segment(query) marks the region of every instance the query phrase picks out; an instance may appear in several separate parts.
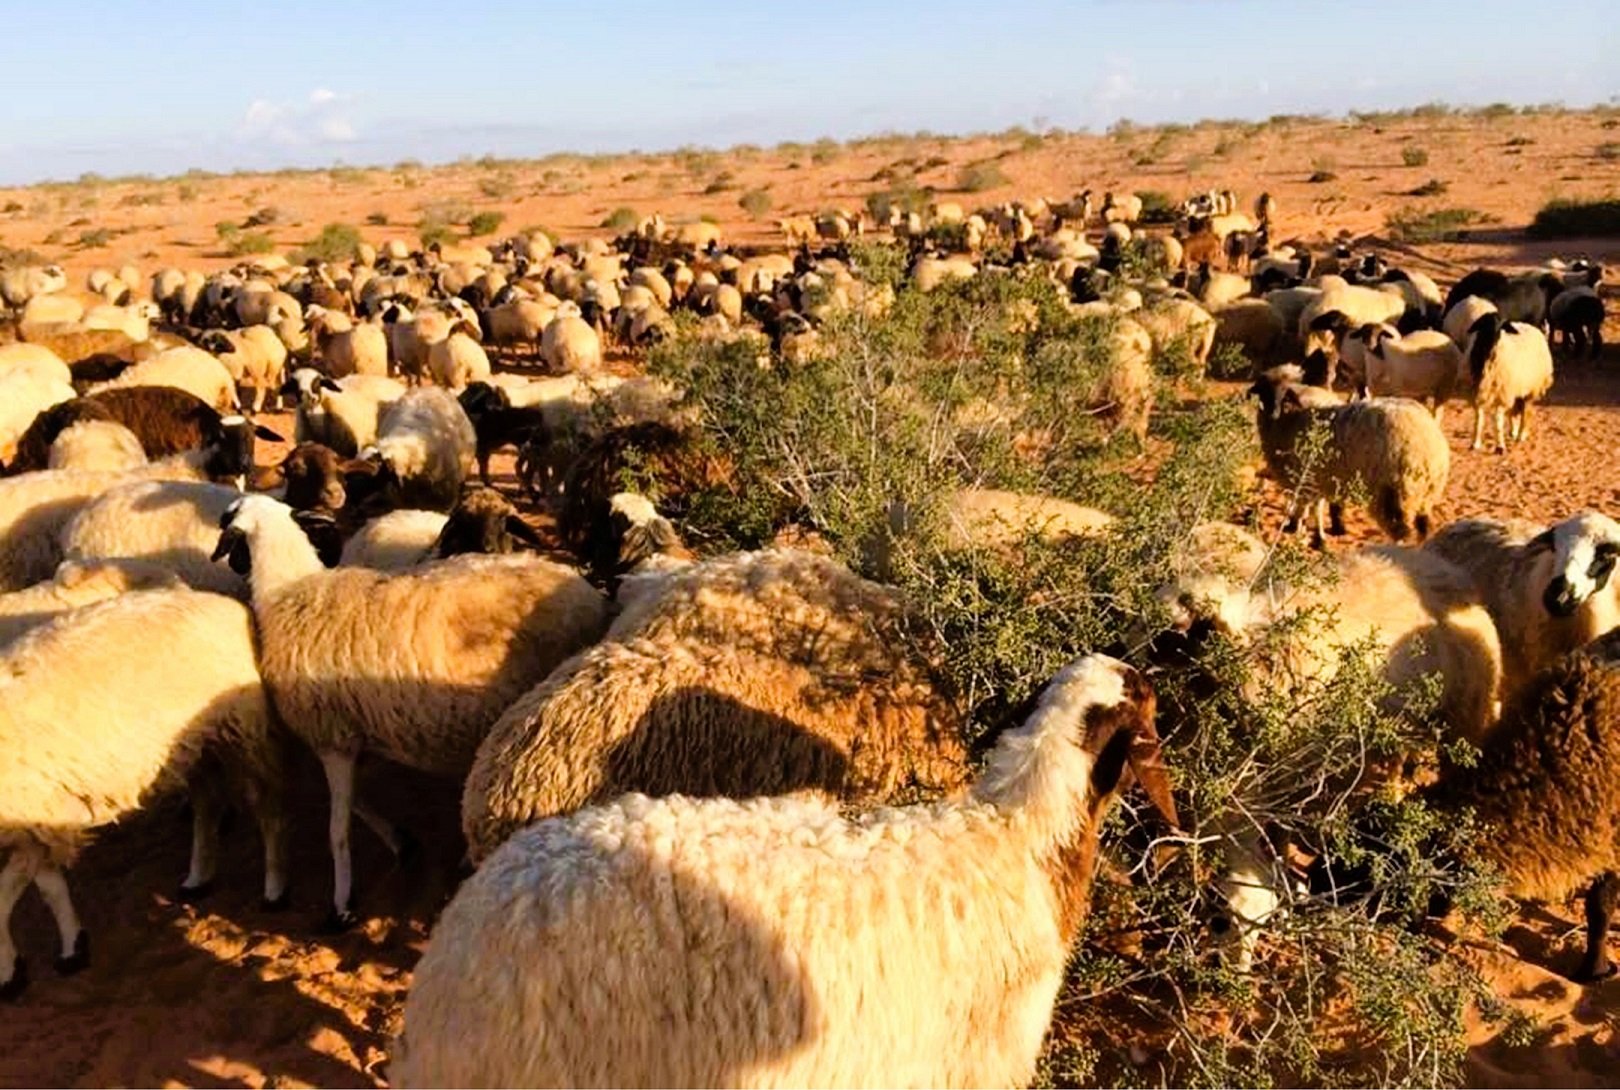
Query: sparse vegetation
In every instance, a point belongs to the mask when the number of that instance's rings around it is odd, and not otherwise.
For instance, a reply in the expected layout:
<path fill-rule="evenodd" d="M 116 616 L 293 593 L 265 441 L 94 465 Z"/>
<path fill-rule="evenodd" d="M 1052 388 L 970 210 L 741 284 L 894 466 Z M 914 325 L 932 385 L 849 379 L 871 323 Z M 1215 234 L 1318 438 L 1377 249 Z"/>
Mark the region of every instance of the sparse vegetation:
<path fill-rule="evenodd" d="M 1538 211 L 1529 229 L 1530 236 L 1540 238 L 1569 238 L 1591 236 L 1620 236 L 1620 198 L 1607 198 L 1596 200 L 1581 200 L 1559 199 L 1549 202 Z"/>
<path fill-rule="evenodd" d="M 374 226 L 386 226 L 389 222 L 388 216 L 385 212 L 379 211 L 373 211 L 366 216 L 366 224 Z"/>
<path fill-rule="evenodd" d="M 1403 211 L 1392 214 L 1386 222 L 1392 238 L 1398 241 L 1414 243 L 1428 243 L 1457 240 L 1461 237 L 1465 228 L 1491 222 L 1491 217 L 1474 209 L 1462 208 L 1444 208 L 1425 212 Z"/>
<path fill-rule="evenodd" d="M 1308 176 L 1306 180 L 1309 184 L 1325 184 L 1337 180 L 1338 176 L 1334 171 L 1322 169 L 1316 169 Z"/>
<path fill-rule="evenodd" d="M 1008 185 L 1010 181 L 999 166 L 992 162 L 985 162 L 966 166 L 958 174 L 956 180 L 956 188 L 964 192 L 978 193 Z"/>
<path fill-rule="evenodd" d="M 112 231 L 106 228 L 96 228 L 79 233 L 76 244 L 83 249 L 93 249 L 105 247 L 111 240 L 113 236 Z"/>
<path fill-rule="evenodd" d="M 493 200 L 504 200 L 510 198 L 516 191 L 516 183 L 511 175 L 502 173 L 495 176 L 481 179 L 478 184 L 479 191 L 484 196 Z"/>
<path fill-rule="evenodd" d="M 271 253 L 275 248 L 274 240 L 267 232 L 233 229 L 220 236 L 225 245 L 225 251 L 228 256 L 237 257 Z"/>
<path fill-rule="evenodd" d="M 599 226 L 619 232 L 627 231 L 634 228 L 639 220 L 639 217 L 635 210 L 626 206 L 620 206 L 612 211 L 600 222 Z"/>
<path fill-rule="evenodd" d="M 359 231 L 351 224 L 333 223 L 325 225 L 317 237 L 300 249 L 294 256 L 294 260 L 300 263 L 312 258 L 327 262 L 340 262 L 353 260 L 362 241 Z"/>
<path fill-rule="evenodd" d="M 1415 197 L 1426 197 L 1442 195 L 1449 190 L 1449 183 L 1430 177 L 1427 181 L 1407 192 L 1407 195 Z"/>
<path fill-rule="evenodd" d="M 1608 161 L 1620 160 L 1620 142 L 1605 142 L 1598 145 L 1594 150 L 1595 157 L 1601 160 Z"/>
<path fill-rule="evenodd" d="M 503 212 L 492 210 L 486 210 L 477 213 L 468 220 L 467 232 L 470 237 L 480 237 L 493 234 L 500 226 L 506 217 Z"/>
<path fill-rule="evenodd" d="M 773 208 L 773 201 L 769 192 L 761 187 L 746 192 L 738 199 L 738 204 L 750 218 L 757 219 L 767 214 Z"/>
<path fill-rule="evenodd" d="M 1409 145 L 1401 149 L 1401 160 L 1403 165 L 1409 168 L 1421 167 L 1427 165 L 1429 161 L 1429 151 L 1419 147 Z"/>

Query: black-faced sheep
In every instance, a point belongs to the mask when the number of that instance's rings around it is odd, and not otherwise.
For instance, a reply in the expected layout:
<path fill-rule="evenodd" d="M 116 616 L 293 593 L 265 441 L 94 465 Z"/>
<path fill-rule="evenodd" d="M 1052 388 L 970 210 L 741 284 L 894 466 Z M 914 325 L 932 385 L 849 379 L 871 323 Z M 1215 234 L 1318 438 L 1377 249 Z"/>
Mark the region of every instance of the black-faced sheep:
<path fill-rule="evenodd" d="M 1300 386 L 1269 372 L 1249 390 L 1260 401 L 1257 422 L 1262 451 L 1271 472 L 1291 493 L 1290 529 L 1296 527 L 1307 501 L 1314 505 L 1313 545 L 1323 542 L 1323 506 L 1330 508 L 1334 532 L 1342 532 L 1342 506 L 1358 489 L 1365 489 L 1370 499 L 1370 513 L 1383 531 L 1398 542 L 1414 534 L 1420 539 L 1428 535 L 1434 507 L 1444 493 L 1450 470 L 1450 452 L 1445 436 L 1431 414 L 1416 402 L 1395 398 L 1360 401 L 1345 405 L 1312 403 Z M 1317 427 L 1326 429 L 1326 444 L 1320 452 L 1310 450 L 1305 438 Z"/>
<path fill-rule="evenodd" d="M 1554 372 L 1550 346 L 1540 328 L 1513 321 L 1502 322 L 1496 314 L 1485 314 L 1470 327 L 1466 353 L 1473 389 L 1475 416 L 1472 450 L 1482 450 L 1486 412 L 1494 415 L 1496 436 L 1495 453 L 1506 454 L 1508 438 L 1520 443 L 1528 437 L 1529 404 L 1545 396 L 1553 384 Z"/>
<path fill-rule="evenodd" d="M 1503 639 L 1505 688 L 1510 694 L 1561 655 L 1578 648 L 1620 626 L 1620 585 L 1610 581 L 1620 556 L 1620 525 L 1597 512 L 1584 512 L 1550 527 L 1518 520 L 1467 519 L 1448 524 L 1424 545 L 1471 575 Z"/>

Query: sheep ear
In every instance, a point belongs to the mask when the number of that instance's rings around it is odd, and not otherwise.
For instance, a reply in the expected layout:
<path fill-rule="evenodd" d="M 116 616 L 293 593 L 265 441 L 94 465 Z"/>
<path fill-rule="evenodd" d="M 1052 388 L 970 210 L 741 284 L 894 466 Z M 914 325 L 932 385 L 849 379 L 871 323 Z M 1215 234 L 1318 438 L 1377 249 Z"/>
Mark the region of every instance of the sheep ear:
<path fill-rule="evenodd" d="M 317 388 L 341 393 L 343 389 L 337 382 L 325 376 L 321 376 L 317 382 Z"/>
<path fill-rule="evenodd" d="M 536 531 L 518 516 L 514 515 L 507 516 L 505 524 L 507 531 L 516 539 L 524 542 L 537 550 L 544 549 L 544 543 Z"/>
<path fill-rule="evenodd" d="M 381 465 L 380 461 L 375 461 L 365 458 L 358 458 L 345 461 L 339 468 L 343 476 L 374 477 L 380 472 Z"/>
<path fill-rule="evenodd" d="M 1537 535 L 1524 545 L 1524 550 L 1528 552 L 1547 550 L 1555 549 L 1555 539 L 1556 527 L 1547 530 Z"/>

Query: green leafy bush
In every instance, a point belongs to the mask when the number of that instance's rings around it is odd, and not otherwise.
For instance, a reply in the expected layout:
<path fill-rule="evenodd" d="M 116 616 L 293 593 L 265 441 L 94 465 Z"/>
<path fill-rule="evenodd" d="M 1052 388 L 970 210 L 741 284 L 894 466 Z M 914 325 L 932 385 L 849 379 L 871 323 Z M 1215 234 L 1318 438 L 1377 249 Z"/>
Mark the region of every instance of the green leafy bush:
<path fill-rule="evenodd" d="M 467 232 L 470 237 L 477 237 L 486 236 L 494 233 L 504 221 L 504 213 L 492 210 L 485 210 L 477 213 L 468 220 Z"/>
<path fill-rule="evenodd" d="M 1589 201 L 1561 199 L 1551 201 L 1538 211 L 1529 229 L 1531 236 L 1539 238 L 1558 238 L 1620 235 L 1620 199 L 1609 198 Z"/>
<path fill-rule="evenodd" d="M 961 191 L 975 193 L 1001 187 L 1009 184 L 1009 180 L 999 166 L 994 163 L 987 162 L 966 166 L 957 175 L 956 186 Z"/>
<path fill-rule="evenodd" d="M 773 206 L 773 201 L 769 192 L 764 189 L 753 189 L 746 192 L 739 198 L 738 205 L 752 218 L 760 218 L 769 212 Z"/>
<path fill-rule="evenodd" d="M 324 226 L 318 236 L 302 248 L 294 257 L 300 263 L 312 258 L 328 262 L 341 262 L 354 260 L 362 240 L 359 232 L 353 225 L 342 223 L 332 223 Z"/>
<path fill-rule="evenodd" d="M 996 731 L 1072 655 L 1104 647 L 1146 666 L 1151 635 L 1167 623 L 1155 590 L 1171 581 L 1178 551 L 1200 521 L 1232 518 L 1246 503 L 1243 469 L 1255 456 L 1251 411 L 1238 401 L 1185 402 L 1166 396 L 1151 429 L 1156 471 L 1144 478 L 1135 438 L 1115 431 L 1084 395 L 1113 364 L 1112 319 L 1074 315 L 1057 287 L 1038 275 L 983 276 L 919 293 L 902 282 L 903 249 L 859 243 L 850 258 L 870 283 L 900 286 L 885 318 L 854 310 L 833 314 L 818 331 L 824 351 L 810 360 L 761 367 L 753 345 L 682 334 L 653 350 L 648 369 L 679 384 L 701 423 L 700 441 L 731 461 L 732 475 L 686 501 L 682 531 L 706 550 L 760 547 L 785 528 L 813 534 L 856 570 L 896 585 L 912 608 L 906 637 L 970 714 L 977 737 Z M 1419 685 L 1398 715 L 1363 648 L 1349 647 L 1332 682 L 1310 689 L 1248 683 L 1277 641 L 1323 620 L 1309 612 L 1279 625 L 1253 647 L 1215 636 L 1195 660 L 1159 664 L 1153 675 L 1184 834 L 1173 858 L 1162 857 L 1118 814 L 1105 829 L 1106 874 L 1131 874 L 1130 882 L 1099 878 L 1091 917 L 1063 988 L 1040 1076 L 1055 1083 L 1139 1085 L 1143 1077 L 1175 1085 L 1433 1085 L 1462 1077 L 1464 1010 L 1486 999 L 1468 964 L 1443 944 L 1402 926 L 1439 891 L 1482 912 L 1495 906 L 1483 877 L 1455 861 L 1467 846 L 1468 823 L 1438 818 L 1414 795 L 1396 799 L 1373 788 L 1367 769 L 1436 747 L 1431 685 Z M 1218 869 L 1231 831 L 1281 829 L 1314 852 L 1330 848 L 1376 873 L 1381 896 L 1331 900 L 1300 895 L 1267 931 L 1264 971 L 1242 977 L 1213 957 L 1205 930 L 1205 876 Z M 1041 492 L 1115 512 L 1115 527 L 1096 537 L 1054 544 L 1034 536 L 999 549 L 962 548 L 949 537 L 944 500 L 964 485 Z M 1332 577 L 1300 549 L 1282 545 L 1272 562 L 1297 587 Z M 1146 1074 L 1127 1053 L 1146 1044 L 1157 1065 Z"/>

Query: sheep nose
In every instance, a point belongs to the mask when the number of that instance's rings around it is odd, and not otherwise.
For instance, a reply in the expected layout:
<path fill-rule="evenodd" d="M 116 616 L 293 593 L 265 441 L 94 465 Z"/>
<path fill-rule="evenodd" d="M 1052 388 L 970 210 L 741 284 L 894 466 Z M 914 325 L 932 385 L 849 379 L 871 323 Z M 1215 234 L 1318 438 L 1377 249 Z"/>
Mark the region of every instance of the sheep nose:
<path fill-rule="evenodd" d="M 1558 576 L 1550 582 L 1543 596 L 1543 603 L 1549 614 L 1560 617 L 1567 617 L 1573 614 L 1580 605 L 1580 601 L 1574 589 L 1564 577 Z"/>

